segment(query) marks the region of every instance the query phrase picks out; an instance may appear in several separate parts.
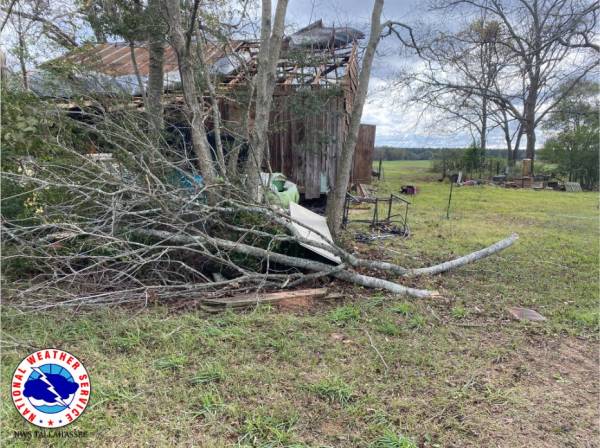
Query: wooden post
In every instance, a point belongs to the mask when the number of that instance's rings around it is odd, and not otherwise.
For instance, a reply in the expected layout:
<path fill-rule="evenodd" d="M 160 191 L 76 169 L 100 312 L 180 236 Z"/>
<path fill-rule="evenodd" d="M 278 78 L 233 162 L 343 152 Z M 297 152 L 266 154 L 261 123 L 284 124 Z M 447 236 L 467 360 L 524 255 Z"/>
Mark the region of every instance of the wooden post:
<path fill-rule="evenodd" d="M 453 187 L 454 182 L 451 181 L 450 184 L 450 189 L 448 202 L 447 211 L 447 219 L 449 219 L 449 213 L 451 202 Z"/>

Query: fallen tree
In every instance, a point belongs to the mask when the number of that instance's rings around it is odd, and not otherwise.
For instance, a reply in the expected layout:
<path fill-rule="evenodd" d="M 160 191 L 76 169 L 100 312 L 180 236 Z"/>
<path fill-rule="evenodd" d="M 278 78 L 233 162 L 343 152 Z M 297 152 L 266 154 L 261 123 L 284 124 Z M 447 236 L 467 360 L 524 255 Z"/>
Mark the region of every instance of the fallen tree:
<path fill-rule="evenodd" d="M 325 277 L 420 298 L 435 297 L 438 293 L 401 284 L 404 278 L 438 274 L 478 260 L 508 247 L 517 240 L 515 235 L 474 253 L 431 267 L 411 269 L 382 260 L 366 259 L 321 236 L 323 243 L 305 239 L 296 229 L 305 225 L 291 218 L 288 212 L 268 203 L 257 203 L 237 185 L 218 177 L 200 182 L 194 174 L 194 152 L 184 150 L 156 136 L 146 114 L 132 112 L 98 113 L 99 107 L 80 112 L 80 121 L 68 120 L 46 103 L 37 102 L 21 113 L 35 117 L 40 128 L 35 134 L 46 136 L 35 151 L 16 151 L 12 145 L 2 152 L 2 227 L 4 291 L 5 302 L 23 309 L 39 309 L 54 306 L 82 306 L 151 302 L 184 297 L 213 298 L 261 290 L 289 289 Z M 327 250 L 341 259 L 339 266 L 319 260 L 305 252 L 300 243 Z M 81 140 L 100 141 L 110 154 L 87 155 Z M 7 114 L 7 128 L 12 127 Z"/>

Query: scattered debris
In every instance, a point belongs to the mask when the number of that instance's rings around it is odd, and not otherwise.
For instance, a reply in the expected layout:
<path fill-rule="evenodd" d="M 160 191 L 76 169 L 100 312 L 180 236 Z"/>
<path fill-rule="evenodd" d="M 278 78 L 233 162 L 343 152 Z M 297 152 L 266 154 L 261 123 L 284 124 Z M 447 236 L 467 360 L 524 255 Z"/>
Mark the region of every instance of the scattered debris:
<path fill-rule="evenodd" d="M 289 207 L 290 215 L 293 220 L 297 221 L 303 225 L 293 222 L 292 223 L 299 235 L 306 239 L 312 240 L 321 244 L 331 244 L 333 240 L 325 217 L 311 211 L 295 203 L 290 202 Z M 341 259 L 328 250 L 303 243 L 299 243 L 304 247 L 320 255 L 337 264 L 341 263 Z M 322 238 L 319 234 L 324 235 L 327 239 Z M 314 232 L 309 230 L 313 228 Z"/>
<path fill-rule="evenodd" d="M 484 181 L 472 179 L 470 180 L 465 181 L 461 184 L 458 185 L 465 186 L 471 186 L 482 185 Z"/>
<path fill-rule="evenodd" d="M 562 187 L 559 181 L 555 180 L 553 181 L 551 181 L 547 182 L 548 189 L 549 188 L 550 188 L 557 191 L 561 190 Z"/>
<path fill-rule="evenodd" d="M 338 48 L 346 46 L 354 41 L 366 37 L 362 31 L 349 27 L 328 27 L 324 26 L 322 20 L 320 19 L 286 38 L 291 48 Z"/>
<path fill-rule="evenodd" d="M 357 187 L 357 192 L 362 199 L 367 199 L 365 200 L 373 199 L 375 195 L 375 188 L 374 188 L 369 185 L 358 183 L 356 189 Z"/>
<path fill-rule="evenodd" d="M 347 193 L 344 209 L 343 218 L 343 226 L 346 227 L 349 222 L 355 222 L 370 223 L 371 229 L 376 230 L 383 231 L 387 233 L 406 236 L 410 233 L 408 225 L 408 209 L 410 202 L 403 198 L 391 193 L 389 198 L 380 198 L 376 197 L 372 199 L 359 198 Z M 349 219 L 350 205 L 363 203 L 364 202 L 374 204 L 372 217 L 370 220 L 364 219 Z M 399 204 L 405 207 L 400 213 L 392 214 L 392 209 L 395 204 Z M 386 218 L 380 219 L 380 206 L 383 206 L 386 211 Z"/>
<path fill-rule="evenodd" d="M 566 182 L 564 183 L 565 191 L 570 192 L 582 192 L 582 189 L 580 183 L 576 182 Z"/>
<path fill-rule="evenodd" d="M 269 173 L 261 172 L 261 180 L 264 186 L 268 186 L 269 190 L 267 191 L 267 195 L 271 203 L 275 203 L 287 209 L 290 203 L 298 203 L 300 199 L 300 196 L 298 188 L 296 184 L 288 180 L 286 176 L 281 173 Z"/>
<path fill-rule="evenodd" d="M 418 190 L 416 186 L 410 185 L 403 185 L 400 192 L 401 194 L 414 195 L 418 193 Z"/>
<path fill-rule="evenodd" d="M 547 319 L 537 312 L 531 309 L 518 307 L 511 307 L 507 310 L 514 318 L 518 320 L 539 321 L 544 321 Z"/>
<path fill-rule="evenodd" d="M 532 189 L 537 190 L 541 190 L 545 189 L 544 182 L 533 182 L 532 185 Z"/>
<path fill-rule="evenodd" d="M 359 232 L 355 234 L 355 241 L 368 244 L 376 240 L 379 240 L 392 238 L 396 235 L 392 234 L 369 234 L 361 232 Z"/>

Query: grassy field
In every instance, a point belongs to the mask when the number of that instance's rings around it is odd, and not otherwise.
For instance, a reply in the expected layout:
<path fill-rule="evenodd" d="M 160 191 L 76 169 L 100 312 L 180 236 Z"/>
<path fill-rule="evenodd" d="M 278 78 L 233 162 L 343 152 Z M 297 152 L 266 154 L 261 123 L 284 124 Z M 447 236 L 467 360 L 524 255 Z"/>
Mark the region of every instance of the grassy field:
<path fill-rule="evenodd" d="M 562 193 L 549 191 L 509 190 L 488 186 L 454 188 L 449 220 L 446 216 L 449 184 L 437 182 L 426 162 L 387 162 L 379 189 L 382 195 L 407 183 L 418 185 L 419 193 L 411 199 L 411 238 L 386 240 L 370 245 L 353 244 L 362 252 L 409 266 L 424 266 L 481 248 L 516 231 L 521 237 L 513 247 L 493 257 L 438 277 L 410 280 L 409 285 L 440 291 L 441 299 L 408 299 L 338 283 L 331 284 L 346 297 L 338 302 L 280 309 L 266 306 L 250 311 L 209 315 L 195 309 L 180 310 L 170 305 L 80 313 L 48 312 L 43 315 L 19 314 L 5 304 L 2 315 L 2 446 L 190 446 L 213 447 L 240 446 L 273 447 L 598 447 L 598 252 L 598 193 Z M 85 438 L 29 440 L 17 437 L 16 431 L 32 431 L 14 410 L 7 387 L 15 366 L 25 354 L 41 347 L 58 347 L 73 353 L 84 361 L 92 379 L 92 402 L 84 415 L 66 430 L 86 431 Z M 548 318 L 544 323 L 524 323 L 510 320 L 506 307 L 529 306 Z"/>

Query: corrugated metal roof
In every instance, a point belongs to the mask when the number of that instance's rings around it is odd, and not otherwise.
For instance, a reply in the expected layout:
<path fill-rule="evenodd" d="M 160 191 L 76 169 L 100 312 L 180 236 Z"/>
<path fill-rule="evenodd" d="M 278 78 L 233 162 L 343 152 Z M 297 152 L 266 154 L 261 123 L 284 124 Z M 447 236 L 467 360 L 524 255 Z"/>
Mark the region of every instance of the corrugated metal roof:
<path fill-rule="evenodd" d="M 111 76 L 117 76 L 135 75 L 129 44 L 125 43 L 106 43 L 97 44 L 73 51 L 61 59 L 68 62 L 82 65 L 91 70 Z M 134 51 L 135 59 L 141 76 L 149 76 L 149 52 L 146 46 L 135 46 Z M 212 44 L 207 47 L 205 58 L 208 64 L 212 65 L 226 55 L 225 46 Z M 172 46 L 165 46 L 164 61 L 164 72 L 168 73 L 178 69 L 177 56 Z M 242 42 L 233 42 L 232 46 L 234 52 L 239 48 Z"/>
<path fill-rule="evenodd" d="M 140 95 L 148 84 L 149 68 L 149 52 L 146 45 L 136 45 L 133 50 L 142 85 L 141 89 L 135 72 L 130 45 L 124 41 L 118 43 L 88 44 L 59 58 L 41 65 L 38 71 L 31 76 L 31 89 L 41 96 L 67 98 L 77 94 L 87 95 L 92 94 Z M 288 38 L 284 43 L 277 69 L 277 82 L 286 85 L 333 84 L 338 85 L 346 77 L 346 73 L 355 52 L 356 40 L 363 36 L 356 30 L 336 30 L 331 40 L 330 31 L 334 28 L 326 28 L 318 21 Z M 220 75 L 220 85 L 232 88 L 242 83 L 255 72 L 259 45 L 257 41 L 240 41 L 205 43 L 205 61 L 213 74 Z M 165 45 L 164 60 L 164 91 L 180 90 L 180 79 L 176 51 L 169 45 Z M 301 39 L 305 33 L 326 31 L 328 45 L 323 46 L 321 41 L 312 37 L 309 45 L 303 41 L 296 47 L 292 43 L 293 38 Z M 59 66 L 63 63 L 73 66 L 67 75 L 61 71 L 47 70 L 53 66 Z M 299 52 L 307 52 L 308 56 L 299 56 Z"/>
<path fill-rule="evenodd" d="M 36 71 L 31 74 L 31 90 L 42 96 L 67 98 L 77 94 L 97 94 L 138 95 L 142 93 L 136 76 L 129 43 L 115 43 L 91 44 L 77 49 L 59 58 L 44 64 Z M 213 73 L 233 77 L 244 63 L 250 62 L 258 50 L 256 44 L 250 41 L 231 41 L 226 44 L 206 44 L 205 60 Z M 164 90 L 175 90 L 180 89 L 180 77 L 176 52 L 170 45 L 166 45 L 164 55 Z M 149 52 L 146 46 L 134 46 L 134 55 L 143 86 L 147 87 L 149 72 Z M 45 69 L 65 63 L 74 67 L 68 76 Z"/>

